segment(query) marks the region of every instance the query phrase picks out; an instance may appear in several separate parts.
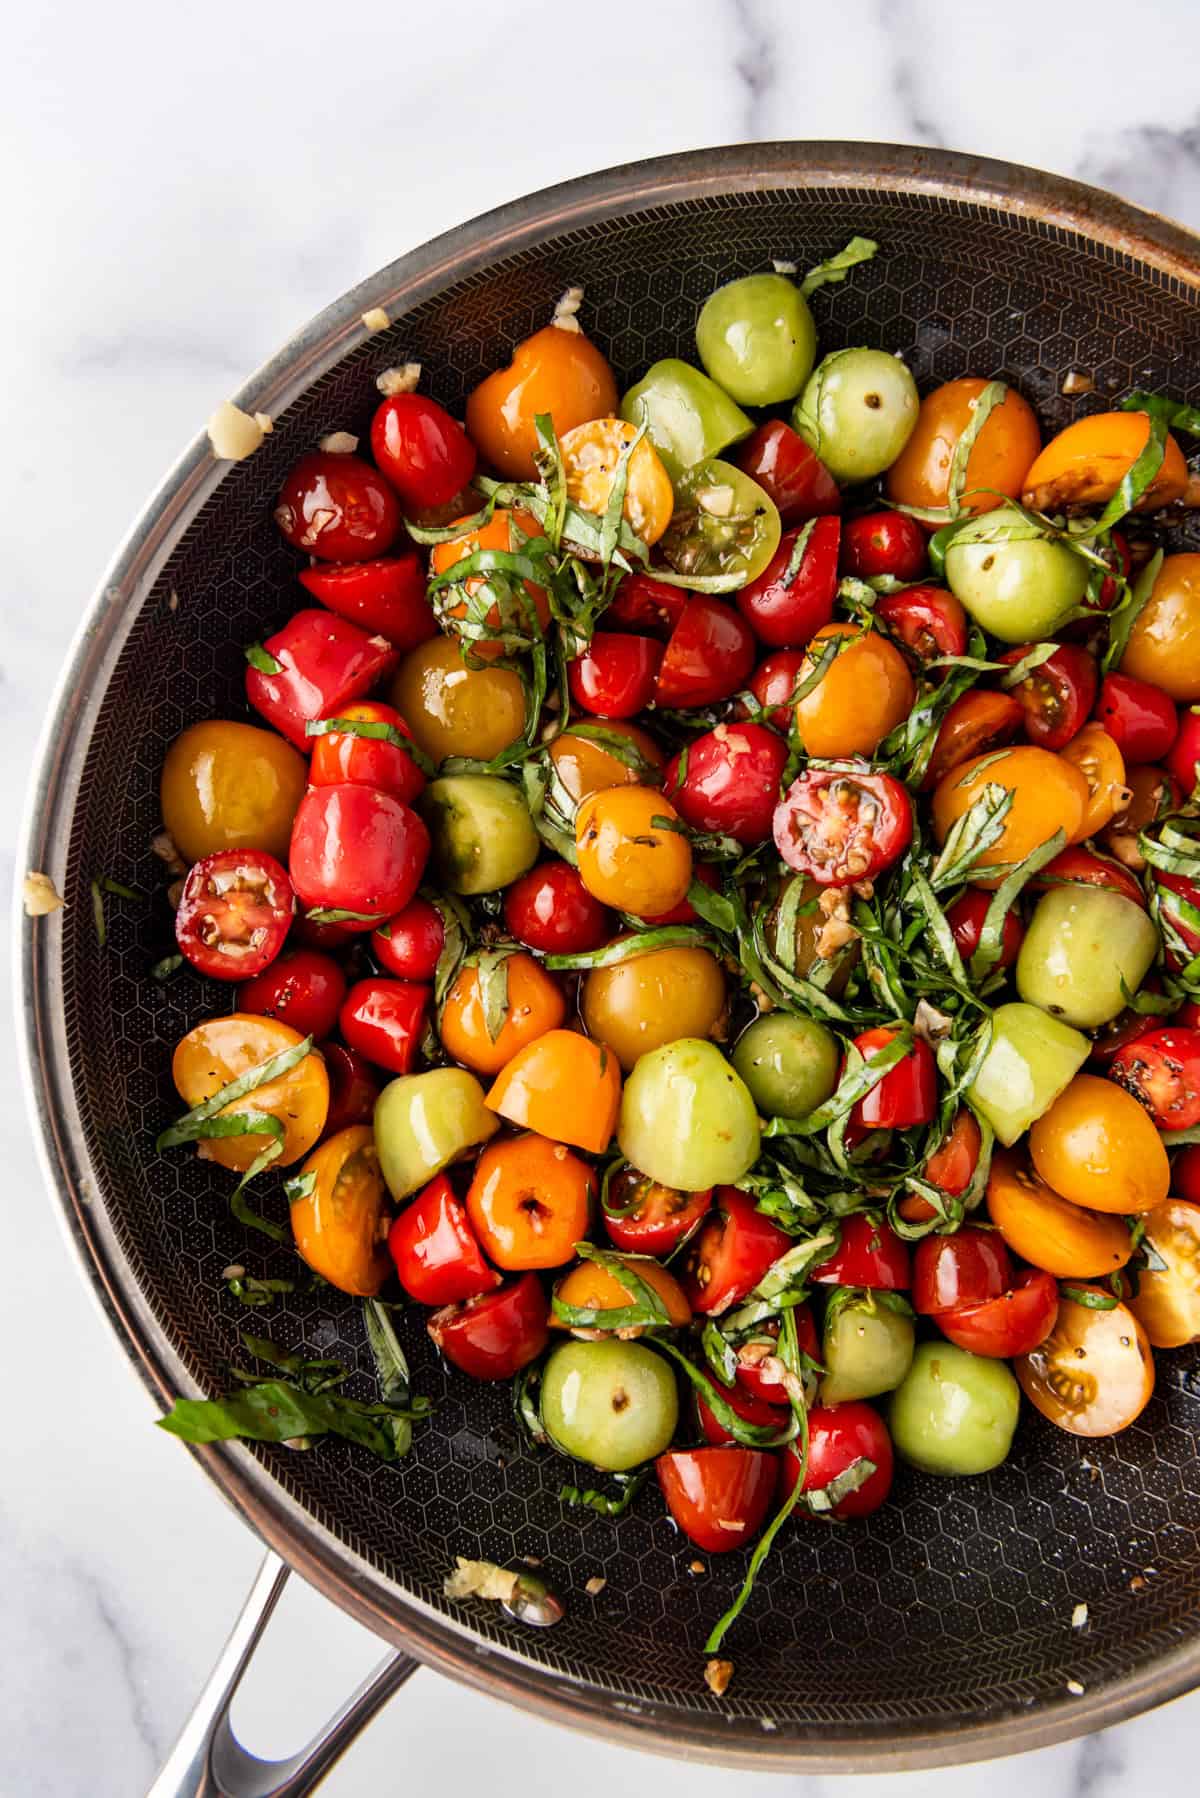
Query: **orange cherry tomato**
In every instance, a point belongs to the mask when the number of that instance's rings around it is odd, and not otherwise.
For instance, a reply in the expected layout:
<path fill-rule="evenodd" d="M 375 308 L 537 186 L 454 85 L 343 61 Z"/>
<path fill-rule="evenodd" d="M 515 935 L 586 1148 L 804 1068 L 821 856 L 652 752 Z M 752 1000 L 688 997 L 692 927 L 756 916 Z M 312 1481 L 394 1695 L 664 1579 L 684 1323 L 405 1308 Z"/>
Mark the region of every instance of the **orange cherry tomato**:
<path fill-rule="evenodd" d="M 1055 1192 L 1076 1204 L 1111 1214 L 1138 1214 L 1153 1209 L 1167 1197 L 1170 1180 L 1169 1160 L 1161 1138 L 1144 1106 L 1115 1082 L 1089 1074 L 1077 1074 L 1046 1112 L 1033 1123 L 1030 1133 L 1030 1153 L 1037 1173 Z"/>
<path fill-rule="evenodd" d="M 603 903 L 640 917 L 657 918 L 683 901 L 692 878 L 692 851 L 674 808 L 656 791 L 639 785 L 603 789 L 581 804 L 575 821 L 579 873 L 589 891 Z"/>
<path fill-rule="evenodd" d="M 888 732 L 910 712 L 915 698 L 913 679 L 902 653 L 882 634 L 847 623 L 833 623 L 819 631 L 808 646 L 800 678 L 807 677 L 821 653 L 821 646 L 833 637 L 847 640 L 848 646 L 837 654 L 817 686 L 796 704 L 796 724 L 806 752 L 812 757 L 835 758 L 858 754 L 871 755 Z"/>
<path fill-rule="evenodd" d="M 177 1091 L 190 1108 L 214 1096 L 220 1089 L 304 1040 L 298 1031 L 275 1020 L 242 1012 L 203 1021 L 182 1038 L 173 1055 L 172 1074 Z M 270 1114 L 284 1126 L 283 1149 L 272 1165 L 277 1168 L 289 1166 L 306 1154 L 321 1135 L 329 1106 L 329 1082 L 322 1054 L 313 1049 L 286 1073 L 265 1083 L 224 1107 L 218 1116 L 233 1116 L 250 1112 Z M 241 1173 L 277 1139 L 262 1133 L 198 1140 L 197 1156 Z"/>
<path fill-rule="evenodd" d="M 461 969 L 444 1000 L 438 1029 L 444 1047 L 453 1058 L 478 1073 L 495 1075 L 523 1048 L 562 1023 L 565 1013 L 565 1002 L 559 983 L 531 955 L 519 953 L 506 957 L 494 976 L 504 1005 L 503 1020 L 494 1038 L 488 1028 L 487 1009 L 477 966 L 469 964 Z"/>
<path fill-rule="evenodd" d="M 1073 1435 L 1091 1438 L 1110 1436 L 1129 1426 L 1147 1405 L 1153 1391 L 1155 1378 L 1153 1355 L 1142 1324 L 1125 1304 L 1095 1309 L 1063 1293 L 1054 1329 L 1039 1347 L 1014 1361 L 1014 1370 L 1026 1396 L 1046 1418 Z M 1104 1288 L 1079 1288 L 1105 1302 L 1113 1297 Z"/>
<path fill-rule="evenodd" d="M 1002 787 L 1013 793 L 1013 802 L 1006 815 L 999 839 L 982 854 L 971 873 L 972 883 L 988 889 L 997 885 L 1001 876 L 985 878 L 976 870 L 1018 862 L 1061 829 L 1070 843 L 1078 839 L 1088 803 L 1088 787 L 1084 775 L 1062 757 L 1035 747 L 1018 746 L 975 758 L 945 774 L 932 796 L 932 815 L 938 840 L 943 843 L 955 822 L 967 812 L 988 786 Z"/>
<path fill-rule="evenodd" d="M 581 1261 L 557 1283 L 554 1294 L 557 1299 L 577 1309 L 602 1312 L 624 1310 L 640 1302 L 613 1271 L 593 1261 Z M 667 1312 L 672 1327 L 684 1327 L 692 1321 L 692 1309 L 680 1284 L 668 1270 L 651 1258 L 626 1256 L 620 1258 L 621 1267 L 626 1267 L 659 1296 Z M 570 1328 L 575 1335 L 586 1338 L 606 1333 L 602 1320 L 587 1328 L 567 1325 L 551 1312 L 551 1327 Z M 614 1333 L 625 1339 L 641 1336 L 646 1325 L 619 1329 Z"/>
<path fill-rule="evenodd" d="M 525 690 L 514 668 L 467 668 L 455 637 L 436 636 L 411 651 L 400 664 L 388 689 L 388 696 L 413 735 L 414 742 L 433 762 L 444 762 L 448 755 L 467 755 L 485 763 L 519 737 L 525 728 Z"/>
<path fill-rule="evenodd" d="M 286 864 L 293 819 L 305 789 L 307 770 L 305 758 L 276 732 L 242 722 L 209 720 L 189 726 L 168 748 L 161 772 L 161 806 L 163 822 L 185 862 L 191 863 L 228 848 L 252 848 L 271 854 Z"/>
<path fill-rule="evenodd" d="M 931 790 L 953 769 L 973 758 L 1008 743 L 1019 733 L 1023 719 L 1020 703 L 1011 694 L 986 690 L 973 690 L 965 693 L 951 703 L 942 720 L 929 764 L 922 783 L 923 790 Z"/>
<path fill-rule="evenodd" d="M 1200 702 L 1200 553 L 1183 553 L 1166 556 L 1154 581 L 1150 597 L 1134 622 L 1121 663 L 1121 672 L 1158 686 L 1180 705 Z"/>
<path fill-rule="evenodd" d="M 392 1267 L 385 1245 L 390 1218 L 387 1189 L 381 1174 L 371 1127 L 355 1124 L 330 1137 L 304 1163 L 301 1176 L 312 1176 L 311 1192 L 291 1204 L 291 1223 L 298 1253 L 311 1268 L 338 1289 L 356 1296 L 371 1297 L 381 1289 Z"/>
<path fill-rule="evenodd" d="M 1200 1205 L 1171 1197 L 1146 1215 L 1145 1241 L 1165 1266 L 1140 1272 L 1137 1293 L 1128 1303 L 1154 1347 L 1176 1348 L 1200 1339 Z"/>
<path fill-rule="evenodd" d="M 640 760 L 634 767 L 596 740 L 581 736 L 569 729 L 556 737 L 550 745 L 549 754 L 556 772 L 571 798 L 577 805 L 603 789 L 621 785 L 659 785 L 665 758 L 657 744 L 644 730 L 627 722 L 606 720 L 601 724 L 605 735 L 622 737 Z"/>
<path fill-rule="evenodd" d="M 1132 1254 L 1130 1231 L 1121 1218 L 1084 1209 L 1054 1192 L 1013 1153 L 996 1153 L 989 1171 L 987 1205 L 991 1220 L 1010 1249 L 1022 1259 L 1060 1278 L 1088 1279 L 1105 1277 L 1125 1266 Z"/>
<path fill-rule="evenodd" d="M 621 1094 L 621 1080 L 615 1057 L 599 1044 L 573 1030 L 552 1029 L 519 1051 L 500 1072 L 487 1095 L 486 1104 L 509 1122 L 598 1155 L 608 1148 L 616 1126 Z"/>
<path fill-rule="evenodd" d="M 1116 742 L 1099 723 L 1090 722 L 1059 752 L 1062 758 L 1082 774 L 1087 784 L 1088 796 L 1083 818 L 1072 840 L 1077 841 L 1093 836 L 1128 806 L 1132 795 L 1127 783 L 1124 761 Z"/>
<path fill-rule="evenodd" d="M 539 414 L 550 414 L 559 438 L 587 421 L 610 416 L 617 411 L 618 393 L 613 373 L 601 351 L 579 329 L 548 325 L 517 345 L 510 364 L 485 378 L 466 400 L 466 428 L 484 460 L 510 479 L 527 480 L 536 476 L 534 418 Z"/>
<path fill-rule="evenodd" d="M 581 1012 L 590 1035 L 610 1048 L 627 1074 L 641 1055 L 684 1037 L 705 1038 L 712 1036 L 727 1007 L 726 981 L 717 958 L 707 949 L 699 945 L 661 948 L 592 970 L 583 978 Z"/>
<path fill-rule="evenodd" d="M 1113 411 L 1080 418 L 1053 437 L 1028 469 L 1021 496 L 1023 503 L 1046 513 L 1088 511 L 1102 507 L 1114 496 L 1123 478 L 1146 445 L 1150 432 L 1149 416 L 1140 412 Z M 1152 483 L 1136 504 L 1135 511 L 1153 510 L 1181 498 L 1189 482 L 1185 460 L 1175 440 L 1168 434 L 1163 461 Z"/>
<path fill-rule="evenodd" d="M 637 434 L 637 427 L 617 417 L 596 418 L 567 432 L 560 440 L 569 499 L 586 512 L 603 516 L 608 505 L 620 455 Z M 664 535 L 675 507 L 672 482 L 653 444 L 645 436 L 629 459 L 623 515 L 632 530 L 648 547 Z"/>
<path fill-rule="evenodd" d="M 532 1133 L 491 1143 L 481 1154 L 466 1199 L 467 1212 L 485 1253 L 503 1270 L 527 1270 L 559 1267 L 573 1257 L 575 1244 L 587 1236 L 594 1185 L 592 1170 L 565 1146 Z"/>
<path fill-rule="evenodd" d="M 922 402 L 914 430 L 887 475 L 887 496 L 899 504 L 935 508 L 947 505 L 953 458 L 960 438 L 973 420 L 976 403 L 988 383 L 981 378 L 961 377 L 934 390 Z M 1003 402 L 991 411 L 968 455 L 961 509 L 971 513 L 985 512 L 996 506 L 998 493 L 1015 499 L 1042 444 L 1035 413 L 1021 395 L 1011 388 Z"/>
<path fill-rule="evenodd" d="M 542 529 L 536 518 L 522 508 L 512 511 L 497 509 L 487 523 L 478 529 L 465 531 L 462 536 L 433 546 L 431 568 L 434 575 L 441 575 L 478 550 L 514 551 L 519 547 L 512 530 L 514 522 L 525 538 L 542 536 Z M 546 630 L 550 621 L 549 603 L 544 588 L 527 580 L 524 585 L 542 631 Z M 469 652 L 480 660 L 493 660 L 506 653 L 502 642 L 483 639 L 469 643 Z M 488 628 L 501 629 L 501 609 L 496 604 L 487 613 Z M 464 589 L 469 596 L 484 584 L 484 575 L 467 578 Z M 512 626 L 523 636 L 532 635 L 532 621 L 523 617 Z M 450 618 L 462 618 L 467 613 L 465 604 L 460 602 L 448 608 Z M 458 519 L 455 523 L 468 523 L 468 519 Z"/>

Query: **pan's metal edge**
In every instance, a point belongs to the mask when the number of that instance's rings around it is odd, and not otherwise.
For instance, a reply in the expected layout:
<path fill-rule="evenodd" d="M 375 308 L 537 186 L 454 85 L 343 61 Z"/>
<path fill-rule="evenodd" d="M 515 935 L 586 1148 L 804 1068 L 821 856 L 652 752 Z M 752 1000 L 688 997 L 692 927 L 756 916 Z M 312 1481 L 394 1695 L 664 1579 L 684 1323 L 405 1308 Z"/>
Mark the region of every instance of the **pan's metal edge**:
<path fill-rule="evenodd" d="M 730 146 L 617 167 L 561 184 L 459 226 L 369 277 L 320 314 L 246 383 L 236 400 L 248 410 L 281 411 L 362 337 L 361 312 L 379 304 L 394 313 L 419 304 L 452 274 L 457 278 L 558 233 L 622 214 L 709 194 L 807 187 L 877 189 L 987 206 L 1035 220 L 1146 264 L 1167 280 L 1200 291 L 1200 241 L 1177 225 L 1082 184 L 1010 164 L 938 150 L 817 142 Z M 1120 1721 L 1200 1684 L 1200 1641 L 1187 1642 L 1155 1658 L 1142 1672 L 1035 1713 L 1023 1707 L 992 1721 L 889 1734 L 887 1740 L 817 1740 L 783 1727 L 750 1745 L 729 1741 L 729 1716 L 629 1704 L 486 1643 L 394 1588 L 283 1495 L 264 1466 L 241 1447 L 197 1451 L 205 1470 L 246 1521 L 306 1579 L 366 1626 L 464 1683 L 555 1721 L 647 1750 L 737 1766 L 819 1771 L 892 1770 L 959 1763 L 1051 1744 Z M 25 920 L 18 902 L 15 938 L 19 1060 L 40 1158 L 67 1235 L 94 1296 L 156 1399 L 190 1387 L 104 1228 L 103 1209 L 92 1205 L 62 1036 L 62 997 L 55 978 L 55 919 Z M 62 883 L 71 810 L 103 672 L 118 652 L 139 593 L 151 587 L 175 533 L 186 525 L 224 475 L 201 437 L 190 447 L 159 488 L 116 556 L 80 628 L 43 729 L 17 860 L 18 874 L 38 866 Z"/>

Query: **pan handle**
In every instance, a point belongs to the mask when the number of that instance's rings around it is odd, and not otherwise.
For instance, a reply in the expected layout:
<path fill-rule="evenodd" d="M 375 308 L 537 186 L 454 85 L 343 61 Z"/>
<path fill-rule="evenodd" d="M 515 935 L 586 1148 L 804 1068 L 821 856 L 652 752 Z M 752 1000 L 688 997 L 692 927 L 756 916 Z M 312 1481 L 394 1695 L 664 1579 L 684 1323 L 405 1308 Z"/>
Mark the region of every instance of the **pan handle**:
<path fill-rule="evenodd" d="M 290 1758 L 268 1762 L 253 1755 L 236 1740 L 229 1717 L 232 1700 L 287 1581 L 289 1569 L 275 1553 L 267 1552 L 242 1611 L 173 1750 L 149 1792 L 147 1798 L 300 1798 L 310 1793 L 388 1698 L 418 1670 L 420 1663 L 400 1651 L 388 1654 L 307 1746 Z"/>

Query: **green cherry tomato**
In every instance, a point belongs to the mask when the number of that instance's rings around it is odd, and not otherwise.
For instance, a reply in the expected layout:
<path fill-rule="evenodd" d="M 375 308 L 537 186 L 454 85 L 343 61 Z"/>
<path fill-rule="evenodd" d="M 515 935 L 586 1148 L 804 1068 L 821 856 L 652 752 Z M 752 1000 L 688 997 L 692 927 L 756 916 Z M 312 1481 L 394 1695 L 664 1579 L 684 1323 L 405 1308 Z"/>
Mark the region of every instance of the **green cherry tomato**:
<path fill-rule="evenodd" d="M 718 1184 L 736 1184 L 759 1156 L 760 1130 L 754 1102 L 742 1079 L 712 1042 L 685 1037 L 641 1057 L 624 1084 L 618 1127 L 618 1143 L 628 1163 L 652 1180 L 680 1191 L 699 1191 Z"/>
<path fill-rule="evenodd" d="M 945 552 L 945 580 L 968 613 L 986 631 L 1008 644 L 1051 637 L 1086 592 L 1089 565 L 1061 542 L 1038 536 L 1038 528 L 1016 515 L 991 512 L 973 518 L 954 534 Z"/>
<path fill-rule="evenodd" d="M 1077 1030 L 1030 1003 L 1014 1002 L 999 1006 L 992 1015 L 990 1042 L 967 1096 L 973 1106 L 987 1118 L 1003 1146 L 1011 1146 L 1051 1105 L 1090 1055 L 1090 1041 Z"/>
<path fill-rule="evenodd" d="M 638 426 L 645 417 L 648 434 L 673 481 L 690 466 L 712 457 L 753 431 L 753 422 L 729 396 L 706 375 L 680 359 L 670 358 L 654 363 L 640 382 L 627 392 L 621 402 L 620 416 Z"/>
<path fill-rule="evenodd" d="M 734 280 L 717 289 L 704 304 L 697 321 L 696 340 L 700 359 L 711 378 L 741 405 L 758 407 L 783 403 L 798 395 L 812 371 L 816 350 L 816 328 L 807 303 L 796 284 L 784 275 L 762 273 Z"/>
<path fill-rule="evenodd" d="M 1146 912 L 1130 899 L 1105 888 L 1079 885 L 1054 888 L 1039 899 L 1016 963 L 1016 982 L 1020 997 L 1078 1029 L 1093 1030 L 1113 1020 L 1127 1003 L 1127 993 L 1135 992 L 1153 964 L 1158 945 L 1158 932 Z"/>
<path fill-rule="evenodd" d="M 442 777 L 428 784 L 417 805 L 430 831 L 431 862 L 440 884 L 459 894 L 474 895 L 496 891 L 510 884 L 531 867 L 539 855 L 539 841 L 527 806 L 517 787 L 494 775 L 474 774 Z"/>
<path fill-rule="evenodd" d="M 541 1386 L 541 1419 L 546 1432 L 562 1452 L 608 1472 L 624 1472 L 653 1458 L 668 1448 L 678 1421 L 678 1395 L 674 1374 L 665 1359 L 652 1350 L 632 1342 L 611 1339 L 602 1341 L 574 1341 L 555 1349 L 546 1363 Z"/>
<path fill-rule="evenodd" d="M 485 1107 L 483 1089 L 475 1076 L 461 1069 L 448 1067 L 400 1077 L 390 1082 L 379 1095 L 374 1111 L 374 1129 L 381 1170 L 393 1198 L 400 1201 L 419 1189 L 446 1165 L 487 1141 L 499 1129 L 499 1118 Z"/>
<path fill-rule="evenodd" d="M 734 591 L 757 578 L 774 556 L 780 542 L 781 524 L 777 509 L 762 487 L 732 464 L 710 458 L 687 469 L 675 482 L 675 512 L 659 547 L 671 567 L 691 584 L 710 592 Z"/>
<path fill-rule="evenodd" d="M 745 1082 L 760 1114 L 801 1120 L 829 1097 L 837 1085 L 840 1051 L 836 1038 L 824 1024 L 808 1016 L 776 1011 L 757 1018 L 743 1033 L 731 1053 L 732 1064 Z"/>
<path fill-rule="evenodd" d="M 817 367 L 792 411 L 793 428 L 807 441 L 839 483 L 856 485 L 885 471 L 899 455 L 915 425 L 920 405 L 915 381 L 904 363 L 885 351 L 857 348 L 831 353 Z"/>
<path fill-rule="evenodd" d="M 1008 1455 L 1018 1417 L 1020 1389 L 1006 1362 L 995 1358 L 978 1356 L 945 1341 L 926 1341 L 917 1348 L 910 1369 L 890 1402 L 889 1423 L 896 1452 L 918 1470 L 941 1475 L 972 1475 L 984 1473 L 1000 1465 Z"/>
<path fill-rule="evenodd" d="M 906 1377 L 914 1355 L 915 1333 L 913 1319 L 886 1303 L 888 1295 L 838 1287 L 827 1302 L 823 1329 L 822 1358 L 826 1371 L 821 1383 L 819 1403 L 829 1405 L 872 1397 L 895 1389 Z"/>

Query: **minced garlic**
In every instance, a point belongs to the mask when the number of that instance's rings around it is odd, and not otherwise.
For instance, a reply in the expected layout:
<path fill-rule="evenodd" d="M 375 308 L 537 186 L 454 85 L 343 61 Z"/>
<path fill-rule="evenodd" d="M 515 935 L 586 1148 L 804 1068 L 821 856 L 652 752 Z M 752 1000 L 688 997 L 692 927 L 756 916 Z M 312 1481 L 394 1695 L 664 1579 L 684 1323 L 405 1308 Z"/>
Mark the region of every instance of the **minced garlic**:
<path fill-rule="evenodd" d="M 268 430 L 272 428 L 272 422 L 266 414 L 250 415 L 228 400 L 216 408 L 208 420 L 207 431 L 214 455 L 219 460 L 241 461 L 253 454 L 260 446 Z"/>
<path fill-rule="evenodd" d="M 581 333 L 581 328 L 577 316 L 583 302 L 584 290 L 582 286 L 570 286 L 560 297 L 556 304 L 551 322 L 554 327 L 568 332 Z"/>
<path fill-rule="evenodd" d="M 389 315 L 383 307 L 377 306 L 367 310 L 361 314 L 361 320 L 365 328 L 372 333 L 387 329 L 391 322 Z"/>
<path fill-rule="evenodd" d="M 52 879 L 41 871 L 29 871 L 24 877 L 22 890 L 23 906 L 26 915 L 33 918 L 49 915 L 65 907 L 66 902 L 58 892 Z"/>
<path fill-rule="evenodd" d="M 359 438 L 348 431 L 339 430 L 328 434 L 319 440 L 319 448 L 324 452 L 334 454 L 352 454 L 358 449 Z"/>

